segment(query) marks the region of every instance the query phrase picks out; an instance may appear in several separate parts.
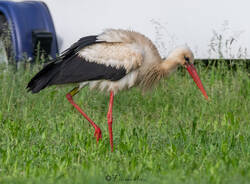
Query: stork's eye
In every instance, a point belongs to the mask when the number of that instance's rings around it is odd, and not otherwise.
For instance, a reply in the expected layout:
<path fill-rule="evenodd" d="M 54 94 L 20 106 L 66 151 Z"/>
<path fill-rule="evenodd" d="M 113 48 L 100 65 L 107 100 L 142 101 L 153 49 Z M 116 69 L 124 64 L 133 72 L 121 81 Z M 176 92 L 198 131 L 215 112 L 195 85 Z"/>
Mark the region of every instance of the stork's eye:
<path fill-rule="evenodd" d="M 185 61 L 188 63 L 190 62 L 190 61 L 189 57 L 184 56 Z"/>

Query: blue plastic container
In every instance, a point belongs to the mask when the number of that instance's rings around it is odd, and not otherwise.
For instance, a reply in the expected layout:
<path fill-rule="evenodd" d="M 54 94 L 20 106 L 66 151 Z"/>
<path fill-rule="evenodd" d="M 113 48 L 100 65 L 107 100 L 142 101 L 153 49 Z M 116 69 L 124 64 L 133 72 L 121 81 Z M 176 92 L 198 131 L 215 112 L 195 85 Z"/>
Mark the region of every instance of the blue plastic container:
<path fill-rule="evenodd" d="M 55 29 L 53 23 L 53 21 L 48 8 L 44 2 L 34 1 L 17 2 L 7 1 L 0 1 L 0 12 L 6 17 L 7 21 L 10 26 L 11 33 L 12 45 L 16 61 L 20 61 L 26 56 L 33 59 L 34 53 L 34 47 L 32 41 L 32 31 L 37 30 L 43 30 L 52 33 L 52 38 L 51 51 L 50 56 L 55 57 L 58 52 L 58 48 Z"/>

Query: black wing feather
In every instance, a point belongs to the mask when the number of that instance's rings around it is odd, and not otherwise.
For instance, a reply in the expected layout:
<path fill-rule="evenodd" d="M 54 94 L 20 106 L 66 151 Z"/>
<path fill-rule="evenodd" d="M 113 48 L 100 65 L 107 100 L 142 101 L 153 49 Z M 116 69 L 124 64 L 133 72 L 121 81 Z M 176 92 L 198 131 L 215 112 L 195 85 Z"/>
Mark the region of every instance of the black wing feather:
<path fill-rule="evenodd" d="M 97 37 L 96 35 L 94 36 L 90 36 L 84 37 L 80 39 L 75 43 L 70 46 L 69 48 L 62 52 L 61 58 L 66 59 L 74 55 L 75 54 L 80 50 L 85 47 L 96 43 L 101 43 L 104 41 L 99 41 L 98 42 Z"/>
<path fill-rule="evenodd" d="M 27 86 L 28 90 L 33 92 L 31 93 L 36 93 L 48 86 L 56 84 L 60 84 L 77 83 L 86 81 L 99 80 L 103 79 L 113 81 L 119 80 L 127 74 L 125 68 L 120 68 L 118 69 L 114 67 L 108 66 L 104 64 L 100 64 L 93 62 L 87 62 L 83 57 L 78 56 L 77 52 L 87 46 L 100 43 L 104 41 L 98 41 L 96 36 L 87 36 L 89 37 L 84 37 L 79 40 L 75 43 L 68 49 L 63 52 L 61 56 L 58 57 L 47 65 L 31 79 Z"/>
<path fill-rule="evenodd" d="M 114 67 L 108 66 L 104 64 L 100 64 L 93 62 L 86 61 L 85 59 L 79 56 L 75 55 L 74 55 L 66 61 L 61 64 L 60 69 L 56 76 L 50 81 L 48 85 L 61 84 L 73 83 L 77 83 L 85 81 L 90 81 L 103 79 L 105 80 L 116 81 L 120 79 L 126 75 L 126 71 L 125 68 L 120 68 L 118 69 Z"/>

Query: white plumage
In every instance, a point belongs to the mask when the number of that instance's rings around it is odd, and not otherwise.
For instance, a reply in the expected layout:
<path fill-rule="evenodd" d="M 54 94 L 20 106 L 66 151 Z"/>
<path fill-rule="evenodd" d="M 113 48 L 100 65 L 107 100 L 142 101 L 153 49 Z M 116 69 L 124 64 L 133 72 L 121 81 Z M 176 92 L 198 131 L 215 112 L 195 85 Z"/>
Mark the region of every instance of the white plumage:
<path fill-rule="evenodd" d="M 149 71 L 149 69 L 155 67 L 153 66 L 162 62 L 163 62 L 158 51 L 155 46 L 148 38 L 141 34 L 136 32 L 123 30 L 119 30 L 109 29 L 97 37 L 98 41 L 104 41 L 104 43 L 93 45 L 88 46 L 84 48 L 78 52 L 79 56 L 90 62 L 94 62 L 100 64 L 117 68 L 125 68 L 127 75 L 121 79 L 117 81 L 102 80 L 94 81 L 90 81 L 89 84 L 91 89 L 96 88 L 102 91 L 112 91 L 116 93 L 121 90 L 127 89 L 139 84 L 142 79 Z M 187 48 L 183 48 L 183 52 L 185 50 L 191 51 Z M 190 51 L 191 56 L 193 60 L 193 57 Z"/>

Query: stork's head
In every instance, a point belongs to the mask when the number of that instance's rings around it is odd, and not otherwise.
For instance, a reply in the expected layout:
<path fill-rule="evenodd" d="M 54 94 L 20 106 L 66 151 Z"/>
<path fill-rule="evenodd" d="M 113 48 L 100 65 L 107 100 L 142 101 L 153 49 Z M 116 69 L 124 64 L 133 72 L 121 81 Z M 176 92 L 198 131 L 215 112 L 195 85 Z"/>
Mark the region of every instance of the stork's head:
<path fill-rule="evenodd" d="M 184 47 L 179 47 L 175 48 L 170 54 L 169 53 L 168 60 L 172 60 L 170 61 L 174 62 L 179 65 L 185 66 L 186 63 L 193 63 L 194 61 L 194 56 L 190 48 L 186 46 L 182 46 Z"/>
<path fill-rule="evenodd" d="M 179 65 L 180 65 L 186 68 L 190 75 L 193 79 L 196 84 L 201 91 L 205 98 L 208 99 L 207 93 L 206 92 L 199 77 L 195 68 L 193 64 L 194 62 L 194 56 L 190 48 L 186 47 L 179 47 L 173 50 L 169 55 L 167 59 L 169 61 L 173 63 L 178 66 Z"/>

